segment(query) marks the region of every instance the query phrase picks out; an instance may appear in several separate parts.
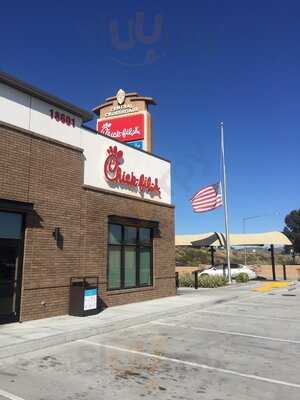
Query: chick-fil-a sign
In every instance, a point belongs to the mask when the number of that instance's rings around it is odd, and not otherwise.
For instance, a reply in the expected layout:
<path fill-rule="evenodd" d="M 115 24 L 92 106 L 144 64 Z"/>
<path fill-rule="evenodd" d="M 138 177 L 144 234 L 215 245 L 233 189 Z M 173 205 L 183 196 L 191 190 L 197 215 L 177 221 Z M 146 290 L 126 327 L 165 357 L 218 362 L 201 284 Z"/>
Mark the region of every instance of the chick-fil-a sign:
<path fill-rule="evenodd" d="M 122 169 L 120 165 L 124 163 L 123 152 L 124 151 L 118 150 L 117 146 L 110 146 L 107 151 L 107 157 L 104 164 L 104 171 L 105 177 L 108 182 L 125 186 L 133 190 L 138 190 L 142 193 L 146 192 L 153 196 L 156 195 L 160 195 L 160 189 L 158 179 L 145 176 L 143 173 L 137 176 L 133 172 L 129 172 Z"/>
<path fill-rule="evenodd" d="M 126 116 L 122 117 L 107 119 L 99 119 L 97 123 L 97 131 L 101 134 L 116 139 L 120 141 L 125 142 L 140 140 L 144 139 L 144 114 L 136 114 L 134 115 Z"/>

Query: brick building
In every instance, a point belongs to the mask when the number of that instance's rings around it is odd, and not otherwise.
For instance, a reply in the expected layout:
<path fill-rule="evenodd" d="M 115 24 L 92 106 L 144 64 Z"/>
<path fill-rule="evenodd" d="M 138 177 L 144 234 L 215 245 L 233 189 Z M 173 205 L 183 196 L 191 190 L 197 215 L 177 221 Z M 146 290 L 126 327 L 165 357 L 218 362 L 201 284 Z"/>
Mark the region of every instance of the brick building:
<path fill-rule="evenodd" d="M 69 313 L 70 278 L 91 276 L 99 278 L 99 296 L 102 303 L 108 306 L 161 297 L 175 294 L 174 210 L 170 197 L 170 162 L 98 134 L 83 124 L 93 117 L 90 113 L 5 74 L 0 74 L 0 322 L 21 321 L 65 314 Z"/>

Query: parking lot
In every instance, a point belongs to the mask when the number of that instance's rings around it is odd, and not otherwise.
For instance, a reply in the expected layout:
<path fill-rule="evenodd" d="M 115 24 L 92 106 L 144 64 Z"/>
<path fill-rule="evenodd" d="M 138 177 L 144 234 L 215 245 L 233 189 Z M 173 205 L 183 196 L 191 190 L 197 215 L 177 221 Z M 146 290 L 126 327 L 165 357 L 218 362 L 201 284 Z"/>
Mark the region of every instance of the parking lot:
<path fill-rule="evenodd" d="M 25 400 L 124 399 L 178 399 L 182 400 L 199 399 L 214 400 L 229 399 L 300 400 L 300 325 L 299 288 L 292 291 L 280 290 L 264 293 L 254 292 L 249 288 L 249 292 L 235 300 L 204 308 L 188 310 L 177 315 L 166 315 L 145 323 L 139 324 L 117 331 L 95 336 L 4 360 L 0 361 L 0 399 Z"/>

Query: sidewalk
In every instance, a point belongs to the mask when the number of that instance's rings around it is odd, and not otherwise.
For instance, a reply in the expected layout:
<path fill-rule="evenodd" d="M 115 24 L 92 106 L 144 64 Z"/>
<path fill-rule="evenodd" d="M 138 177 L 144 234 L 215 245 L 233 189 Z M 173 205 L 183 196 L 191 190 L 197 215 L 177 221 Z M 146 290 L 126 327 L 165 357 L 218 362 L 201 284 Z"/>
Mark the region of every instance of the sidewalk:
<path fill-rule="evenodd" d="M 145 323 L 166 314 L 171 316 L 179 312 L 188 311 L 232 300 L 249 293 L 252 290 L 246 285 L 240 287 L 238 285 L 231 287 L 213 289 L 202 289 L 182 288 L 178 290 L 177 296 L 170 297 L 113 307 L 107 309 L 95 316 L 84 317 L 62 316 L 20 323 L 16 323 L 4 325 L 0 325 L 0 359 L 45 348 L 104 333 L 124 328 L 132 325 Z M 251 285 L 252 289 L 256 285 Z"/>

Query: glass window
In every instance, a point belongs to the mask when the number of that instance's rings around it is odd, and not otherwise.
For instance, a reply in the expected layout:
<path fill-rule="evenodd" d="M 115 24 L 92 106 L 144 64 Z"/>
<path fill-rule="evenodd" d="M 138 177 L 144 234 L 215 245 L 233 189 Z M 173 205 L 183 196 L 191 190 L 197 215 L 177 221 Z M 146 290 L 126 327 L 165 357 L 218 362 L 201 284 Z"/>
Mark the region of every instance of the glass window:
<path fill-rule="evenodd" d="M 11 239 L 19 239 L 21 238 L 22 230 L 22 214 L 4 212 L 0 212 L 0 238 Z"/>
<path fill-rule="evenodd" d="M 108 276 L 109 288 L 112 289 L 120 288 L 121 286 L 121 246 L 110 246 L 109 249 L 109 258 L 108 262 L 109 266 Z"/>
<path fill-rule="evenodd" d="M 112 244 L 120 244 L 122 241 L 122 227 L 121 225 L 111 224 L 109 226 L 109 243 Z"/>
<path fill-rule="evenodd" d="M 126 227 L 125 225 L 124 230 L 124 242 L 128 244 L 135 244 L 137 239 L 137 228 L 133 227 Z"/>
<path fill-rule="evenodd" d="M 109 254 L 108 261 L 108 290 L 120 289 L 144 286 L 150 286 L 152 283 L 152 229 L 144 227 L 123 226 L 119 224 L 109 224 L 109 237 L 108 250 Z"/>
<path fill-rule="evenodd" d="M 151 281 L 151 250 L 152 249 L 144 247 L 146 248 L 141 248 L 140 253 L 140 280 L 140 284 L 143 285 L 150 285 Z"/>
<path fill-rule="evenodd" d="M 241 267 L 237 264 L 230 264 L 231 269 L 237 269 Z M 226 264 L 224 264 L 225 268 L 228 268 L 228 265 Z"/>
<path fill-rule="evenodd" d="M 125 247 L 125 287 L 135 287 L 136 285 L 136 248 L 134 247 Z"/>
<path fill-rule="evenodd" d="M 151 229 L 147 228 L 140 228 L 139 231 L 139 238 L 140 242 L 145 243 L 150 243 L 151 241 Z"/>

